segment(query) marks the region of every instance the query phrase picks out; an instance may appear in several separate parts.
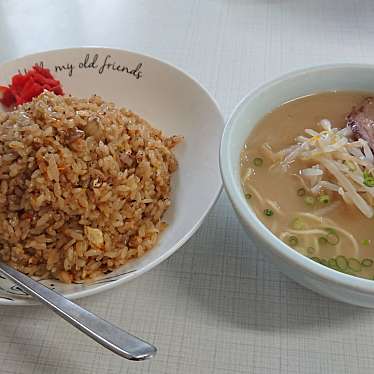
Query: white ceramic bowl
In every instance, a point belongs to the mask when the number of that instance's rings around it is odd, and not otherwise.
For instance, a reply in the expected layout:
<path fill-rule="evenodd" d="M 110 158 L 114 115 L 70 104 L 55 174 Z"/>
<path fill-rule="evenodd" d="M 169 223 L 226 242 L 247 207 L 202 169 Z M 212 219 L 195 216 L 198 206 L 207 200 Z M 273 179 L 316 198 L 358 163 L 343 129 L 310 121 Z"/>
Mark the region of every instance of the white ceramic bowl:
<path fill-rule="evenodd" d="M 184 136 L 185 140 L 183 144 L 177 146 L 175 151 L 179 164 L 179 168 L 173 177 L 173 188 L 172 205 L 165 218 L 169 225 L 161 236 L 158 245 L 139 259 L 130 262 L 105 278 L 89 284 L 78 284 L 66 285 L 54 280 L 42 281 L 47 285 L 55 288 L 67 297 L 73 299 L 90 295 L 113 287 L 128 281 L 146 272 L 167 258 L 187 241 L 198 228 L 219 195 L 221 188 L 221 180 L 219 171 L 218 150 L 224 123 L 223 118 L 214 100 L 198 82 L 174 66 L 151 57 L 122 50 L 103 48 L 74 48 L 46 52 L 28 56 L 8 62 L 0 66 L 0 85 L 8 84 L 12 75 L 21 70 L 30 68 L 33 64 L 42 62 L 62 83 L 65 92 L 80 97 L 98 94 L 106 100 L 131 109 L 167 134 L 179 134 Z M 33 300 L 23 294 L 22 290 L 5 279 L 0 278 L 0 304 L 20 305 L 32 304 Z"/>
<path fill-rule="evenodd" d="M 239 165 L 240 151 L 246 139 L 261 118 L 267 113 L 281 104 L 295 98 L 322 91 L 341 90 L 354 90 L 374 92 L 374 65 L 338 64 L 328 66 L 314 67 L 290 73 L 266 84 L 248 94 L 236 107 L 226 125 L 221 143 L 220 154 L 220 164 L 224 185 L 233 206 L 244 228 L 260 249 L 288 276 L 303 285 L 326 296 L 348 303 L 369 307 L 374 307 L 374 281 L 363 279 L 340 273 L 316 263 L 290 248 L 269 231 L 256 216 L 247 203 L 241 187 Z M 276 136 L 281 129 L 277 129 L 270 136 Z"/>

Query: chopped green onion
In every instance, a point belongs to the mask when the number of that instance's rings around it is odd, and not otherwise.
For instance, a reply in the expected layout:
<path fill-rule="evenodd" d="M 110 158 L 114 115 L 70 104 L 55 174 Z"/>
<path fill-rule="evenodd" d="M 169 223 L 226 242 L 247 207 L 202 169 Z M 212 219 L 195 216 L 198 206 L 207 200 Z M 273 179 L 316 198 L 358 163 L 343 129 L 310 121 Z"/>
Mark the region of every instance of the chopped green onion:
<path fill-rule="evenodd" d="M 335 258 L 330 258 L 328 261 L 329 266 L 337 266 L 337 263 Z"/>
<path fill-rule="evenodd" d="M 298 243 L 298 238 L 295 236 L 290 236 L 288 240 L 289 245 L 292 246 L 296 246 Z"/>
<path fill-rule="evenodd" d="M 311 196 L 305 196 L 304 199 L 305 204 L 311 206 L 313 206 L 315 203 L 315 197 Z"/>
<path fill-rule="evenodd" d="M 305 188 L 299 188 L 297 191 L 297 195 L 301 197 L 305 195 L 306 191 Z"/>
<path fill-rule="evenodd" d="M 368 187 L 374 187 L 374 178 L 373 177 L 365 179 L 363 183 Z"/>
<path fill-rule="evenodd" d="M 307 253 L 311 255 L 315 253 L 315 248 L 311 247 L 308 247 L 307 249 Z"/>
<path fill-rule="evenodd" d="M 305 229 L 305 224 L 302 220 L 301 218 L 295 218 L 292 223 L 292 228 L 296 230 L 301 230 Z"/>
<path fill-rule="evenodd" d="M 251 199 L 252 198 L 252 194 L 248 193 L 246 193 L 245 196 L 247 200 Z"/>
<path fill-rule="evenodd" d="M 368 239 L 363 239 L 365 240 L 361 240 L 363 241 L 361 242 L 363 246 L 368 246 L 369 245 L 371 241 Z"/>
<path fill-rule="evenodd" d="M 354 162 L 350 160 L 344 160 L 343 163 L 348 167 L 349 171 L 353 172 L 353 170 L 354 172 L 357 168 Z"/>
<path fill-rule="evenodd" d="M 345 256 L 344 256 L 341 255 L 336 257 L 336 262 L 338 267 L 341 271 L 345 271 L 346 270 L 348 266 L 348 262 Z"/>
<path fill-rule="evenodd" d="M 254 165 L 258 167 L 262 166 L 263 162 L 263 159 L 261 158 L 255 158 L 253 161 Z"/>
<path fill-rule="evenodd" d="M 270 217 L 271 216 L 274 214 L 272 210 L 270 209 L 265 209 L 264 212 L 265 215 Z"/>
<path fill-rule="evenodd" d="M 361 265 L 364 267 L 370 267 L 372 266 L 374 261 L 372 259 L 366 258 L 361 261 Z"/>
<path fill-rule="evenodd" d="M 327 239 L 324 237 L 320 237 L 319 236 L 318 241 L 320 245 L 324 245 L 328 243 Z"/>
<path fill-rule="evenodd" d="M 328 261 L 328 266 L 334 269 L 337 269 L 338 268 L 336 259 L 332 258 L 331 257 Z"/>
<path fill-rule="evenodd" d="M 322 195 L 318 197 L 318 201 L 323 204 L 328 204 L 330 201 L 330 196 L 328 195 Z"/>
<path fill-rule="evenodd" d="M 326 238 L 328 243 L 331 245 L 337 245 L 339 243 L 340 239 L 338 235 L 335 230 L 331 228 L 327 228 L 326 230 L 328 233 Z"/>
<path fill-rule="evenodd" d="M 348 261 L 348 265 L 349 269 L 350 269 L 355 272 L 358 272 L 362 270 L 361 262 L 354 258 L 349 258 Z"/>
<path fill-rule="evenodd" d="M 368 187 L 374 187 L 374 177 L 369 172 L 365 171 L 364 170 L 363 177 L 363 183 Z"/>

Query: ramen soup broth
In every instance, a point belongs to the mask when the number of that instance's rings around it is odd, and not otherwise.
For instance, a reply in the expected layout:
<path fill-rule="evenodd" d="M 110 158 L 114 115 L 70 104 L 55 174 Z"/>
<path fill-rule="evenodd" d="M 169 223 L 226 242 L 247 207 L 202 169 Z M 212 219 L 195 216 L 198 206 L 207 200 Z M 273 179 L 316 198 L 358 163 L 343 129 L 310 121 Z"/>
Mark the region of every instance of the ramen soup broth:
<path fill-rule="evenodd" d="M 295 250 L 335 270 L 366 278 L 373 279 L 374 273 L 373 259 L 374 255 L 374 219 L 366 217 L 355 205 L 349 202 L 348 194 L 345 195 L 346 202 L 338 192 L 322 187 L 317 192 L 311 193 L 311 186 L 321 180 L 338 185 L 335 177 L 316 160 L 295 159 L 285 165 L 284 158 L 274 160 L 274 156 L 278 152 L 298 143 L 295 139 L 299 136 L 304 136 L 309 139 L 313 137 L 304 133 L 304 129 L 312 129 L 319 133 L 323 130 L 319 121 L 328 118 L 333 128 L 346 129 L 347 122 L 346 117 L 353 107 L 359 105 L 364 99 L 373 94 L 360 92 L 327 92 L 299 98 L 281 105 L 263 118 L 252 131 L 243 148 L 241 155 L 241 175 L 243 190 L 250 205 L 260 220 L 277 236 Z M 322 168 L 323 175 L 303 178 L 301 170 L 313 170 Z M 339 160 L 337 165 L 352 166 L 350 162 Z M 366 192 L 362 196 L 372 204 Z M 361 169 L 355 170 L 360 179 Z M 314 178 L 313 184 L 308 184 Z M 331 156 L 326 154 L 327 159 Z"/>

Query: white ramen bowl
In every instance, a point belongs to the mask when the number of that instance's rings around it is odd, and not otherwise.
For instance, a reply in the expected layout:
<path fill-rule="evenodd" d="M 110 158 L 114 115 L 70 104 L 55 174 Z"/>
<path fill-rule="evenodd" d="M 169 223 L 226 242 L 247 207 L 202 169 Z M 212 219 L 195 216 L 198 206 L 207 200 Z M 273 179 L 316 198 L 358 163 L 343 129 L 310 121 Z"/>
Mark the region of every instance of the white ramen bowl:
<path fill-rule="evenodd" d="M 224 123 L 223 118 L 214 100 L 198 82 L 179 69 L 167 63 L 145 55 L 116 49 L 102 48 L 73 48 L 39 53 L 8 62 L 0 66 L 0 85 L 8 84 L 12 76 L 19 70 L 29 69 L 33 64 L 42 62 L 62 84 L 65 93 L 81 97 L 97 94 L 107 101 L 112 101 L 118 105 L 127 107 L 140 115 L 168 135 L 184 135 L 184 143 L 175 147 L 175 153 L 179 163 L 179 167 L 172 177 L 172 204 L 164 218 L 169 225 L 160 236 L 158 244 L 141 258 L 132 261 L 101 279 L 87 284 L 64 284 L 55 280 L 44 280 L 44 284 L 55 289 L 70 299 L 74 299 L 94 294 L 124 283 L 148 271 L 171 255 L 189 239 L 201 224 L 220 193 L 222 185 L 219 169 L 218 150 Z M 20 288 L 0 276 L 0 304 L 17 305 L 26 305 L 33 304 L 33 300 L 24 294 Z"/>
<path fill-rule="evenodd" d="M 310 68 L 290 73 L 272 81 L 256 89 L 250 93 L 237 105 L 226 125 L 221 142 L 220 155 L 220 165 L 224 186 L 240 221 L 248 234 L 254 241 L 257 247 L 270 258 L 281 271 L 297 282 L 321 294 L 337 300 L 352 304 L 374 308 L 374 281 L 363 279 L 338 272 L 313 261 L 292 249 L 275 236 L 257 217 L 246 201 L 241 185 L 240 174 L 240 152 L 247 138 L 258 122 L 266 114 L 287 101 L 303 96 L 319 92 L 337 90 L 370 91 L 374 92 L 374 65 L 342 64 L 330 65 Z M 269 139 L 276 136 L 282 129 L 275 129 L 274 134 L 269 134 Z"/>

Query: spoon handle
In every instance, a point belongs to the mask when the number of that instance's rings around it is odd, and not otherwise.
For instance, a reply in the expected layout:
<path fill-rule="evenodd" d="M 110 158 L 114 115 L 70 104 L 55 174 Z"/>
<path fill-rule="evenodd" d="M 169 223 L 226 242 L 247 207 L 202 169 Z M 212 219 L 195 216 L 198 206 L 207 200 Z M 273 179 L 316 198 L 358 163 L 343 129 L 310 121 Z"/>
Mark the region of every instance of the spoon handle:
<path fill-rule="evenodd" d="M 97 342 L 113 352 L 129 360 L 143 360 L 152 357 L 157 352 L 156 348 L 152 345 L 124 331 L 81 307 L 26 275 L 14 269 L 8 265 L 0 261 L 0 272 L 17 284 L 26 292 L 43 303 L 68 322 L 93 339 Z"/>

